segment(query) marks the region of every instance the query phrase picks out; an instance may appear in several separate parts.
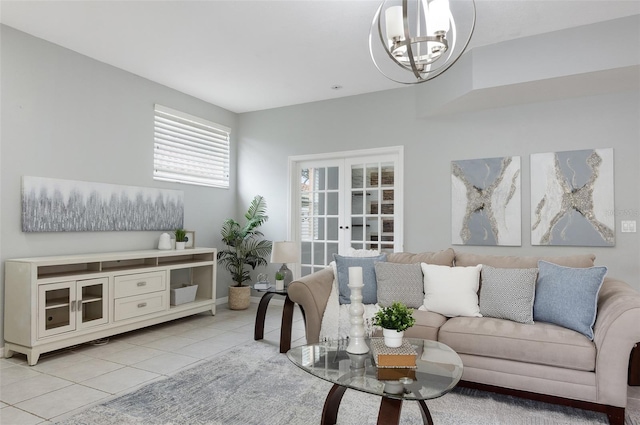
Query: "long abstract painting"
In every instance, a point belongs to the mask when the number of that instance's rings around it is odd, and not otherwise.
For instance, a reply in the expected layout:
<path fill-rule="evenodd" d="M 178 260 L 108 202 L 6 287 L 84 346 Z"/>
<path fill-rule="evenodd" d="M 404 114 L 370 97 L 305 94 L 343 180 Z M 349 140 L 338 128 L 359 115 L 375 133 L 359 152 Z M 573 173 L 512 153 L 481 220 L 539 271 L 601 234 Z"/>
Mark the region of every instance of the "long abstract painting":
<path fill-rule="evenodd" d="M 24 176 L 22 192 L 22 231 L 27 232 L 117 231 L 170 230 L 183 227 L 184 208 L 182 191 L 107 184 L 47 178 Z"/>
<path fill-rule="evenodd" d="M 452 161 L 452 243 L 460 245 L 494 245 L 521 246 L 521 222 L 520 157 L 505 157 Z"/>
<path fill-rule="evenodd" d="M 614 209 L 614 172 L 613 149 L 609 148 L 534 154 L 531 155 L 531 237 L 532 245 L 610 246 L 615 246 L 615 216 L 611 213 Z"/>

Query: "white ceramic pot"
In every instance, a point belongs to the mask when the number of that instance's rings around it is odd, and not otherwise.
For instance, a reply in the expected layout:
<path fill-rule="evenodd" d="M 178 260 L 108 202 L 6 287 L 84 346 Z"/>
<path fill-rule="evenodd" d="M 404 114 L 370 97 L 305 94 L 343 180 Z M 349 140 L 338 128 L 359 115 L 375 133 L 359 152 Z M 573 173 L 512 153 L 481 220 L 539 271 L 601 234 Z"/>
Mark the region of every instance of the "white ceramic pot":
<path fill-rule="evenodd" d="M 176 242 L 176 250 L 184 250 L 185 248 L 186 242 Z"/>
<path fill-rule="evenodd" d="M 387 347 L 394 348 L 401 347 L 403 338 L 404 331 L 399 332 L 395 330 L 391 329 L 383 329 L 384 342 Z"/>
<path fill-rule="evenodd" d="M 284 280 L 276 280 L 276 290 L 280 290 L 278 291 L 284 290 Z"/>

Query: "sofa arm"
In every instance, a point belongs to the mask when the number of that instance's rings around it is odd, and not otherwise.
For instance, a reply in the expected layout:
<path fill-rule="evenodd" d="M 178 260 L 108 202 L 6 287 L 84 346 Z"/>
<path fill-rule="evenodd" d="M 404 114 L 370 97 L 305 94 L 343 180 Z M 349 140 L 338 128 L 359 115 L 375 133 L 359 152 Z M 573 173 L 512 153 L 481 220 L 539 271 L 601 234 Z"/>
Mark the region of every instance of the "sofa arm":
<path fill-rule="evenodd" d="M 307 343 L 310 344 L 319 342 L 319 337 L 323 315 L 326 307 L 329 296 L 333 287 L 334 274 L 332 269 L 327 268 L 303 277 L 293 282 L 289 285 L 287 290 L 289 298 L 302 307 L 305 316 L 306 334 Z"/>
<path fill-rule="evenodd" d="M 597 402 L 614 406 L 622 407 L 626 406 L 627 398 L 627 383 L 630 352 L 635 344 L 640 341 L 640 293 L 622 281 L 606 277 L 598 296 L 598 309 L 596 321 L 594 327 L 594 342 L 597 348 L 596 369 Z"/>

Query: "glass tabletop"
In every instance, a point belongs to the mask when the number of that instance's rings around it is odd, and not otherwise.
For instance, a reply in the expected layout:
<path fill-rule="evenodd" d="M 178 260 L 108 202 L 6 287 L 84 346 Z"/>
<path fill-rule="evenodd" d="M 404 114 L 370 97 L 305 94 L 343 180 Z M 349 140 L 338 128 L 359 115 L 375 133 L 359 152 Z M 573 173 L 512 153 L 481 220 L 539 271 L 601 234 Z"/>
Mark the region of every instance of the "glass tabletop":
<path fill-rule="evenodd" d="M 377 368 L 371 350 L 365 354 L 352 354 L 345 352 L 349 341 L 326 342 L 295 347 L 288 351 L 287 356 L 296 365 L 312 375 L 338 385 L 372 394 L 407 400 L 426 400 L 440 397 L 453 389 L 462 377 L 463 367 L 462 361 L 456 352 L 446 345 L 436 341 L 417 339 L 405 339 L 411 343 L 417 354 L 416 361 L 416 368 Z M 367 340 L 369 347 L 371 341 Z"/>
<path fill-rule="evenodd" d="M 287 295 L 287 288 L 281 289 L 283 290 L 277 290 L 275 286 L 271 286 L 268 288 L 257 288 L 253 285 L 253 289 L 259 292 L 272 292 L 281 295 Z"/>

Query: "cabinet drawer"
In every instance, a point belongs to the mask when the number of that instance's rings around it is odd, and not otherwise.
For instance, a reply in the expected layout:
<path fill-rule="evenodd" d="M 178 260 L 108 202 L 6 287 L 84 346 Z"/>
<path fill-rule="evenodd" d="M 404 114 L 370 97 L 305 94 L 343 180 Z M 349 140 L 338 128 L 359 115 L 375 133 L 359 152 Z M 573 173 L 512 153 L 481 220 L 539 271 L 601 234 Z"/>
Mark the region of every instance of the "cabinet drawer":
<path fill-rule="evenodd" d="M 166 272 L 150 272 L 148 273 L 139 273 L 128 275 L 115 276 L 115 293 L 114 298 L 119 298 L 150 293 L 165 290 L 166 288 Z"/>
<path fill-rule="evenodd" d="M 115 321 L 123 320 L 165 310 L 167 303 L 167 296 L 166 292 L 158 292 L 154 293 L 117 299 L 115 301 L 115 311 L 114 313 Z"/>

